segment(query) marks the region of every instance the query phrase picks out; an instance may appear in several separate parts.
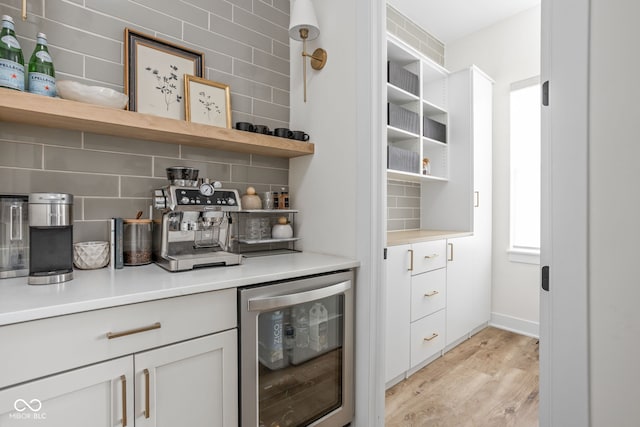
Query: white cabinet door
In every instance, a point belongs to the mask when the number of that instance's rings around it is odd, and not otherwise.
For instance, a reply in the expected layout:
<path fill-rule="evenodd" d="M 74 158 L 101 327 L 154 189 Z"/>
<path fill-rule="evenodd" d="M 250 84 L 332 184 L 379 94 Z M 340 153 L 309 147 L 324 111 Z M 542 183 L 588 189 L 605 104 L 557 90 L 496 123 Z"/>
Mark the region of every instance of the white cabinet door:
<path fill-rule="evenodd" d="M 492 110 L 492 97 L 493 85 L 491 80 L 479 70 L 473 68 L 473 112 L 474 166 L 474 202 L 473 265 L 474 286 L 472 296 L 474 301 L 473 312 L 473 329 L 490 320 L 492 279 Z"/>
<path fill-rule="evenodd" d="M 135 355 L 136 404 L 136 427 L 186 426 L 195 427 L 232 427 L 238 425 L 237 334 L 237 329 L 227 331 L 140 353 Z"/>
<path fill-rule="evenodd" d="M 100 427 L 133 426 L 134 422 L 133 395 L 134 388 L 132 355 L 33 381 L 5 389 L 0 392 L 0 427 L 49 426 L 82 427 Z"/>
<path fill-rule="evenodd" d="M 459 340 L 471 331 L 473 323 L 474 300 L 473 291 L 475 280 L 473 268 L 475 254 L 473 236 L 448 240 L 447 286 L 446 332 L 446 342 L 447 346 Z"/>
<path fill-rule="evenodd" d="M 411 287 L 411 273 L 410 269 L 412 256 L 411 245 L 387 247 L 386 303 L 386 362 L 385 383 L 408 371 L 410 360 L 409 348 L 410 338 L 410 313 L 409 306 Z"/>

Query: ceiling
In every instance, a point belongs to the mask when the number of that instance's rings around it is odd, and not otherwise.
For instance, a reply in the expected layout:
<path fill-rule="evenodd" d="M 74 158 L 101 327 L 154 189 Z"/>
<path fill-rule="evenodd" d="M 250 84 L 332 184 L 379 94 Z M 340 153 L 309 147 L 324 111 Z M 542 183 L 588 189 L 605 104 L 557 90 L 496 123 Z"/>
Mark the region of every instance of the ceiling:
<path fill-rule="evenodd" d="M 446 44 L 528 9 L 540 4 L 540 0 L 386 0 L 389 4 L 422 28 Z"/>

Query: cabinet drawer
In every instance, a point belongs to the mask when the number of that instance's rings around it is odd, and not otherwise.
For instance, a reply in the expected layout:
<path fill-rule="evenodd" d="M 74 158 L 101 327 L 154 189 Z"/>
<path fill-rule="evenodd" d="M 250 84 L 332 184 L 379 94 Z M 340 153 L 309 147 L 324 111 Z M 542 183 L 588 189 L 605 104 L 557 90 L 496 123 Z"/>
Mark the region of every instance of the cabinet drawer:
<path fill-rule="evenodd" d="M 413 253 L 413 269 L 412 274 L 414 275 L 440 268 L 446 267 L 446 240 L 438 240 L 436 241 L 432 241 L 424 242 L 412 245 Z"/>
<path fill-rule="evenodd" d="M 428 315 L 445 308 L 446 302 L 446 268 L 439 269 L 417 275 L 412 277 L 411 292 L 411 321 L 415 321 Z"/>
<path fill-rule="evenodd" d="M 440 310 L 411 324 L 411 368 L 417 365 L 425 360 L 441 351 L 444 347 L 445 339 L 445 310 Z"/>
<path fill-rule="evenodd" d="M 37 378 L 57 372 L 180 341 L 237 327 L 236 289 L 218 291 L 177 297 L 68 315 L 0 327 L 0 342 L 4 343 L 2 355 L 3 362 L 0 366 L 0 388 L 19 382 Z"/>

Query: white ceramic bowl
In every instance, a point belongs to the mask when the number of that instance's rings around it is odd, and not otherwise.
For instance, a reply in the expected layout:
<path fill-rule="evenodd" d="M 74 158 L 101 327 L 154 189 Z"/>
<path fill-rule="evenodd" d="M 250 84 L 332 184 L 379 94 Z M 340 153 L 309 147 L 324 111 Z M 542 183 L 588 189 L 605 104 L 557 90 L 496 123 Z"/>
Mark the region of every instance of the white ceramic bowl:
<path fill-rule="evenodd" d="M 87 242 L 81 242 L 73 244 L 73 261 L 75 266 L 80 269 L 96 269 L 105 267 L 109 262 L 110 257 L 109 242 L 103 241 L 91 241 Z"/>
<path fill-rule="evenodd" d="M 104 106 L 113 108 L 122 109 L 126 106 L 128 100 L 128 96 L 109 88 L 97 86 L 89 86 L 74 81 L 66 80 L 60 80 L 56 82 L 57 93 L 62 98 Z"/>
<path fill-rule="evenodd" d="M 277 239 L 287 239 L 293 237 L 293 230 L 290 224 L 275 224 L 272 228 L 272 238 Z"/>

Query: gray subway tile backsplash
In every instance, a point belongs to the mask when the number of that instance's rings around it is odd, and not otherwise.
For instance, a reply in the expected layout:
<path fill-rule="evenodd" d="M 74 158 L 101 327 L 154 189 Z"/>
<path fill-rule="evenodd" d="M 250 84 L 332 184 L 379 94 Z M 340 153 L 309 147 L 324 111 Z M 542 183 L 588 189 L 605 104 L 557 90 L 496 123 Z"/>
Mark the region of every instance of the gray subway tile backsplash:
<path fill-rule="evenodd" d="M 124 84 L 124 76 L 120 71 L 122 70 L 122 66 L 118 63 L 100 60 L 100 59 L 89 57 L 85 57 L 85 77 L 90 80 L 106 82 L 114 85 L 123 86 Z"/>
<path fill-rule="evenodd" d="M 38 169 L 42 167 L 42 146 L 38 144 L 32 144 L 16 143 L 4 141 L 0 141 L 0 167 L 6 167 L 27 168 Z"/>
<path fill-rule="evenodd" d="M 154 156 L 175 157 L 179 157 L 180 153 L 180 146 L 175 144 L 153 142 L 128 138 L 89 133 L 84 132 L 84 143 L 83 147 L 86 149 L 131 154 L 147 155 L 152 152 Z"/>
<path fill-rule="evenodd" d="M 102 174 L 142 176 L 151 176 L 152 166 L 152 158 L 148 156 L 111 153 L 102 151 L 71 149 L 66 148 L 45 146 L 44 153 L 44 161 L 45 169 L 63 171 L 86 172 Z"/>
<path fill-rule="evenodd" d="M 27 2 L 29 18 L 26 22 L 19 19 L 22 0 L 0 0 L 0 13 L 14 16 L 18 38 L 27 57 L 33 49 L 38 30 L 46 33 L 59 80 L 67 79 L 122 91 L 124 87 L 124 28 L 128 27 L 204 54 L 205 78 L 229 85 L 232 96 L 232 122 L 247 121 L 274 127 L 289 127 L 289 41 L 288 32 L 289 0 L 185 0 L 178 2 L 147 0 L 40 0 Z M 200 176 L 222 181 L 225 187 L 238 189 L 242 194 L 248 185 L 254 185 L 258 191 L 275 191 L 288 186 L 288 159 L 224 152 L 216 150 L 57 129 L 0 122 L 0 192 L 25 194 L 38 191 L 67 192 L 75 196 L 74 241 L 103 240 L 108 236 L 107 218 L 114 216 L 132 217 L 140 208 L 147 217 L 153 189 L 167 184 L 165 168 L 178 165 L 193 166 L 200 170 Z"/>
<path fill-rule="evenodd" d="M 387 31 L 392 34 L 398 37 L 440 65 L 444 65 L 444 44 L 424 29 L 414 23 L 410 18 L 405 16 L 387 3 L 386 11 L 387 15 Z"/>
<path fill-rule="evenodd" d="M 112 217 L 135 218 L 138 211 L 142 211 L 144 219 L 148 217 L 149 207 L 151 204 L 151 197 L 145 198 L 98 198 L 88 197 L 84 199 L 83 220 L 107 220 Z"/>
<path fill-rule="evenodd" d="M 6 193 L 27 194 L 33 192 L 53 192 L 70 193 L 77 197 L 89 196 L 118 197 L 119 193 L 119 176 L 99 175 L 84 173 L 58 172 L 27 169 L 0 168 L 0 193 Z"/>
<path fill-rule="evenodd" d="M 55 144 L 56 145 L 81 148 L 82 143 L 82 136 L 80 132 L 58 129 L 32 126 L 16 123 L 4 122 L 0 122 L 0 140 L 20 142 L 43 143 Z"/>
<path fill-rule="evenodd" d="M 182 34 L 182 21 L 168 13 L 162 13 L 174 2 L 156 2 L 157 7 L 152 8 L 143 6 L 136 2 L 128 0 L 85 0 L 85 4 L 87 8 L 118 19 L 122 21 L 126 24 L 134 24 L 140 27 L 148 29 L 145 33 L 150 33 L 153 31 L 177 38 L 181 38 Z"/>
<path fill-rule="evenodd" d="M 269 46 L 264 50 L 270 52 L 271 43 L 270 40 L 276 40 L 286 44 L 289 38 L 288 27 L 289 21 L 289 17 L 267 5 L 263 4 L 259 11 L 250 12 L 240 9 L 234 10 L 234 22 L 244 28 L 246 33 L 249 28 L 249 34 L 255 33 L 262 36 L 266 36 L 266 40 L 269 42 Z M 268 15 L 273 15 L 279 23 L 270 21 L 267 16 L 261 14 L 265 11 L 272 12 Z M 255 44 L 256 48 L 260 49 L 260 44 Z"/>
<path fill-rule="evenodd" d="M 234 59 L 234 74 L 250 81 L 261 83 L 266 86 L 270 86 L 289 91 L 289 76 L 271 71 L 248 62 L 236 59 Z"/>
<path fill-rule="evenodd" d="M 387 231 L 393 231 L 420 229 L 420 184 L 418 183 L 394 180 L 387 180 Z"/>
<path fill-rule="evenodd" d="M 259 183 L 275 185 L 288 185 L 288 170 L 239 165 L 232 165 L 232 181 L 241 183 L 252 184 Z"/>

